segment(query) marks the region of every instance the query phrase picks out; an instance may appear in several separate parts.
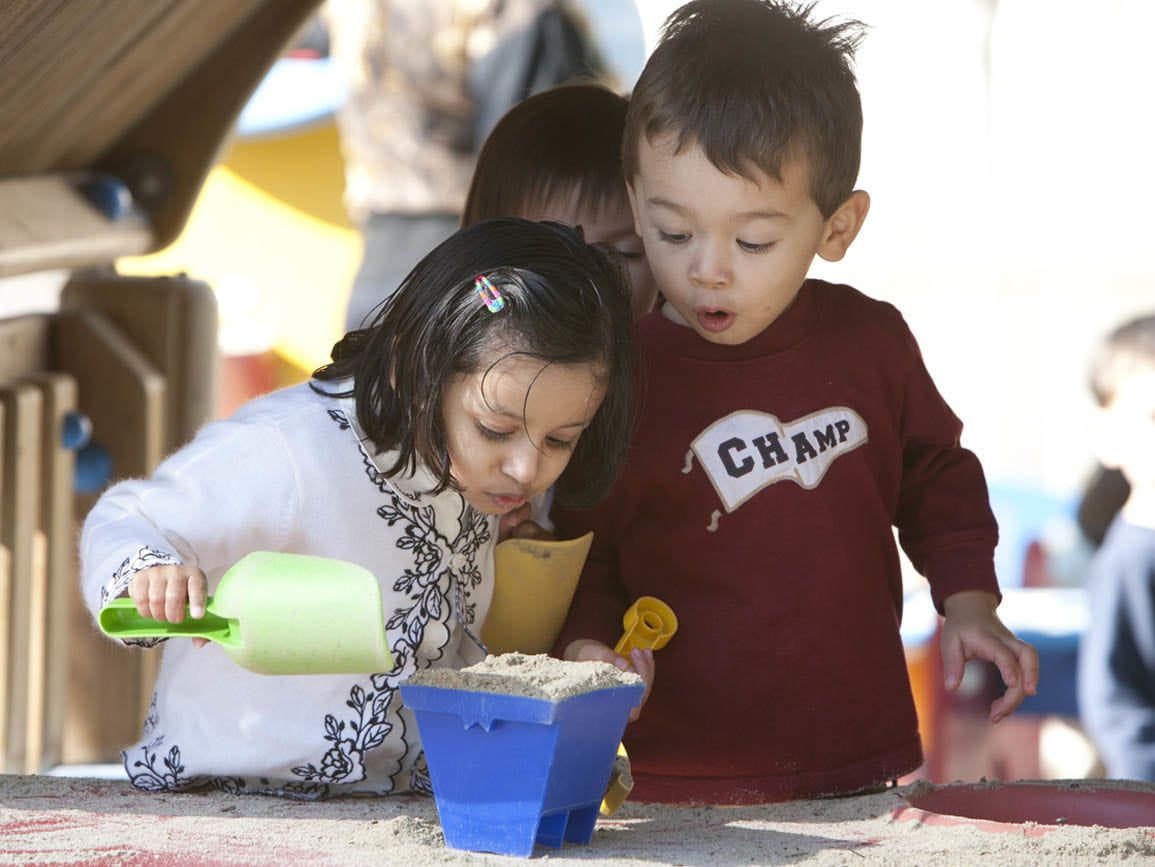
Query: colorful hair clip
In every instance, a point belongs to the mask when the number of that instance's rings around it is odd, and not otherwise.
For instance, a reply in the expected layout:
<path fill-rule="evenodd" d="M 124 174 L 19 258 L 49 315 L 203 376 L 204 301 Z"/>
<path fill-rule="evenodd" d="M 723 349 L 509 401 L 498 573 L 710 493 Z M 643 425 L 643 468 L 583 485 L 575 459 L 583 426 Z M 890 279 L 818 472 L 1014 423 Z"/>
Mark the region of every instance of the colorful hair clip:
<path fill-rule="evenodd" d="M 496 313 L 502 310 L 505 304 L 504 300 L 500 292 L 485 275 L 478 275 L 475 280 L 475 289 L 488 310 L 492 313 Z"/>

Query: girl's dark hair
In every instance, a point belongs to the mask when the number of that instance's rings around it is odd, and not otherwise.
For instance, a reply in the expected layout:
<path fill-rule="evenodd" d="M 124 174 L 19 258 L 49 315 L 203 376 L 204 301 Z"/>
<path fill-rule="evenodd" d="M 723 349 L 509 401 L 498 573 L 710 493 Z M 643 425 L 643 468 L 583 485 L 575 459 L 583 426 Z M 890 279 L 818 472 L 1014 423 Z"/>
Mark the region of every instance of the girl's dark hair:
<path fill-rule="evenodd" d="M 627 108 L 627 99 L 595 81 L 563 85 L 531 96 L 510 108 L 490 133 L 480 152 L 465 204 L 462 223 L 464 227 L 483 219 L 512 215 L 532 215 L 549 202 L 577 192 L 579 207 L 597 213 L 605 202 L 625 198 L 626 191 L 621 159 L 621 144 Z"/>
<path fill-rule="evenodd" d="M 566 505 L 589 506 L 609 491 L 625 453 L 632 421 L 632 322 L 628 279 L 608 253 L 585 243 L 577 231 L 561 224 L 507 218 L 484 221 L 458 231 L 422 259 L 364 329 L 349 332 L 333 349 L 331 362 L 313 373 L 316 381 L 353 381 L 346 391 L 321 393 L 354 398 L 360 427 L 378 452 L 397 450 L 400 455 L 386 474 L 410 473 L 422 462 L 439 479 L 435 493 L 453 486 L 441 401 L 446 386 L 454 377 L 484 371 L 504 356 L 527 355 L 560 365 L 595 364 L 604 370 L 605 397 L 592 422 L 579 439 L 569 463 L 555 485 L 555 498 Z M 501 291 L 505 308 L 492 314 L 477 294 L 473 281 L 482 273 Z"/>

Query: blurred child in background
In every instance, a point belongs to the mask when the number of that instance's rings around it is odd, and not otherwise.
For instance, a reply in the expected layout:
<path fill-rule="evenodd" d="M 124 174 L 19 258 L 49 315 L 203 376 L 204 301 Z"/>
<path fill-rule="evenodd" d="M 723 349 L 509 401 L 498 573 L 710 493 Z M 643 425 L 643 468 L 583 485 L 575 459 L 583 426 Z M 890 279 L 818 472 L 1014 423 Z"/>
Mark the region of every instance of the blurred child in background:
<path fill-rule="evenodd" d="M 587 243 L 602 243 L 619 254 L 630 279 L 634 319 L 653 309 L 658 291 L 641 242 L 635 230 L 622 168 L 621 145 L 628 100 L 599 82 L 585 81 L 556 87 L 528 97 L 505 113 L 487 138 L 481 150 L 465 202 L 462 224 L 466 226 L 484 219 L 507 216 L 538 220 L 553 220 L 580 227 Z M 529 505 L 503 518 L 503 525 L 518 537 L 551 538 L 548 511 L 552 501 L 548 496 L 538 507 L 531 521 Z"/>
<path fill-rule="evenodd" d="M 1093 560 L 1088 585 L 1091 621 L 1081 643 L 1078 680 L 1080 716 L 1111 777 L 1155 782 L 1155 314 L 1124 323 L 1106 338 L 1091 368 L 1091 389 L 1100 409 L 1100 460 L 1105 467 L 1119 469 L 1131 488 L 1120 513 L 1114 518 Z"/>

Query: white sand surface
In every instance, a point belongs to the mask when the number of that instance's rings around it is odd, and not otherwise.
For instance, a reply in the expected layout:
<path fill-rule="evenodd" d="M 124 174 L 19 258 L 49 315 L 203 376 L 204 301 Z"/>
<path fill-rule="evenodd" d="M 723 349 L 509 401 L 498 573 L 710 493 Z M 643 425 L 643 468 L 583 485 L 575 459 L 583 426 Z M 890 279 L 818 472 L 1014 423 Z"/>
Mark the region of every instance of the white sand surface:
<path fill-rule="evenodd" d="M 434 802 L 416 795 L 306 803 L 261 796 L 237 796 L 216 792 L 153 794 L 135 791 L 126 782 L 42 776 L 0 776 L 0 864 L 181 865 L 350 865 L 515 864 L 524 859 L 451 850 L 444 847 Z M 966 823 L 946 827 L 917 820 L 917 811 L 903 810 L 909 786 L 863 797 L 743 807 L 668 806 L 627 803 L 613 818 L 601 819 L 589 846 L 537 847 L 534 860 L 557 864 L 655 865 L 746 864 L 953 864 L 1048 865 L 1114 863 L 1129 858 L 1133 864 L 1155 860 L 1155 815 L 1149 828 L 1045 827 L 1027 824 L 994 833 Z M 1114 783 L 1109 785 L 1155 793 L 1155 787 Z"/>

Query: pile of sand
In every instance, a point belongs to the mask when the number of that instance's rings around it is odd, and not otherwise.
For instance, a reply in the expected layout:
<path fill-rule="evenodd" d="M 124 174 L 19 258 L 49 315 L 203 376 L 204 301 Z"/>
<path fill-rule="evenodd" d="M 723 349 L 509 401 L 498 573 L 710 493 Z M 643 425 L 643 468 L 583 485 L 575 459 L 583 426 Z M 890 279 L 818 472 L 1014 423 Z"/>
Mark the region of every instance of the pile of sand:
<path fill-rule="evenodd" d="M 429 669 L 416 673 L 407 682 L 411 684 L 537 698 L 558 701 L 591 691 L 644 683 L 638 674 L 622 671 L 609 663 L 562 661 L 544 654 L 528 655 L 515 652 L 489 657 L 477 664 L 460 670 L 444 668 Z"/>

